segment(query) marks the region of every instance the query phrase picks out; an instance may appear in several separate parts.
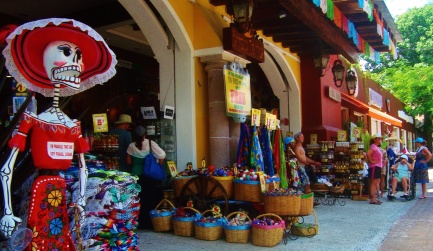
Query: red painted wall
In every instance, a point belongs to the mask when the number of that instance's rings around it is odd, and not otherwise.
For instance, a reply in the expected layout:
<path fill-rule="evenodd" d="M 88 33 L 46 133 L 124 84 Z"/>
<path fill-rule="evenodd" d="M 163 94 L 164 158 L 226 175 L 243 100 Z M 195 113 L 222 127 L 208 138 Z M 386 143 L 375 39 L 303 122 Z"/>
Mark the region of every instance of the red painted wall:
<path fill-rule="evenodd" d="M 302 131 L 305 137 L 306 144 L 310 142 L 310 134 L 318 134 L 318 141 L 331 140 L 331 137 L 336 137 L 338 131 L 341 127 L 341 104 L 331 99 L 326 95 L 328 86 L 334 86 L 333 77 L 331 69 L 331 64 L 333 64 L 333 58 L 330 60 L 327 71 L 324 77 L 320 77 L 318 72 L 314 66 L 313 59 L 309 57 L 301 57 L 301 85 L 302 119 Z"/>

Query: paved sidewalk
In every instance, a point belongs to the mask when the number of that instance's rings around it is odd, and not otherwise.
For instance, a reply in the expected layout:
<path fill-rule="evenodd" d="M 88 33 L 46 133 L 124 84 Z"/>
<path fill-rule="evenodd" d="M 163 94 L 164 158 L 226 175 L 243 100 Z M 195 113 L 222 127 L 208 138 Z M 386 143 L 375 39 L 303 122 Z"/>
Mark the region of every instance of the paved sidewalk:
<path fill-rule="evenodd" d="M 366 250 L 432 250 L 430 245 L 431 234 L 425 234 L 433 232 L 433 190 L 430 182 L 427 198 L 423 200 L 417 199 L 410 201 L 398 198 L 390 202 L 384 197 L 382 205 L 371 205 L 366 201 L 354 201 L 350 199 L 345 199 L 347 205 L 341 206 L 337 204 L 333 206 L 321 205 L 315 207 L 319 223 L 319 234 L 311 238 L 301 237 L 296 240 L 290 240 L 286 245 L 282 242 L 271 250 L 307 250 L 311 251 L 320 250 L 346 251 L 351 250 L 359 251 Z M 208 241 L 198 240 L 193 237 L 183 237 L 175 236 L 172 232 L 164 233 L 156 233 L 150 230 L 138 230 L 140 238 L 139 243 L 141 250 L 162 250 L 166 251 L 186 249 L 190 251 L 197 250 L 263 250 L 263 247 L 257 247 L 251 244 L 239 244 L 227 243 L 224 238 L 216 241 Z M 314 216 L 305 217 L 305 222 L 314 222 Z M 417 195 L 420 196 L 420 186 L 417 184 Z M 430 177 L 433 178 L 433 170 L 430 170 Z"/>
<path fill-rule="evenodd" d="M 432 233 L 433 231 L 433 169 L 429 169 L 429 174 L 430 182 L 427 186 L 427 199 L 417 199 L 415 205 L 410 208 L 403 217 L 396 222 L 392 227 L 391 230 L 383 242 L 383 243 L 379 250 L 385 251 L 390 250 L 417 250 L 421 251 L 433 249 Z M 417 198 L 421 195 L 419 183 L 418 185 Z"/>

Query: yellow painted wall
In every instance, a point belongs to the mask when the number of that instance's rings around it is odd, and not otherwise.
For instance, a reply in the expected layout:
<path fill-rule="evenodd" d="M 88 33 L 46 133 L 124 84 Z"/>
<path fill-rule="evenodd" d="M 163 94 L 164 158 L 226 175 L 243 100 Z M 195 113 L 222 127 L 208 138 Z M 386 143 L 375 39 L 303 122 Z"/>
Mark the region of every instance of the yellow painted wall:
<path fill-rule="evenodd" d="M 191 40 L 195 50 L 218 47 L 222 47 L 222 28 L 230 26 L 220 15 L 228 16 L 225 11 L 225 6 L 216 7 L 210 4 L 208 0 L 195 0 L 191 2 L 190 0 L 168 0 L 182 22 Z M 207 84 L 207 74 L 199 58 L 195 58 L 194 62 L 195 72 L 195 79 L 194 83 L 195 87 L 196 123 L 197 132 L 196 130 L 197 158 L 196 163 L 200 165 L 202 157 L 209 159 L 209 138 Z M 293 72 L 299 85 L 300 83 L 300 62 L 287 55 L 285 57 Z M 272 39 L 264 36 L 259 32 L 258 34 L 281 48 L 281 45 L 272 41 Z M 283 49 L 285 52 L 290 53 L 288 49 Z"/>
<path fill-rule="evenodd" d="M 209 145 L 209 134 L 208 111 L 208 95 L 207 74 L 205 70 L 203 65 L 197 56 L 195 59 L 195 76 L 196 78 L 195 83 L 196 117 L 196 130 L 197 136 L 196 140 L 197 148 L 197 163 L 201 163 L 202 156 L 207 160 L 211 159 L 210 158 Z"/>

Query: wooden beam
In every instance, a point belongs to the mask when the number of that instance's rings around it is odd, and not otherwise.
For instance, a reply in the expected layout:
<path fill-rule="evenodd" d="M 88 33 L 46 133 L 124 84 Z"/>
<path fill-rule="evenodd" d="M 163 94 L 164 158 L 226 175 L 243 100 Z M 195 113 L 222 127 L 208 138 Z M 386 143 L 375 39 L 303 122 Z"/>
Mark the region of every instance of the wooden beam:
<path fill-rule="evenodd" d="M 293 15 L 304 22 L 304 24 L 316 33 L 324 42 L 328 44 L 332 47 L 340 54 L 341 54 L 348 60 L 352 63 L 358 62 L 358 56 L 359 54 L 356 47 L 350 43 L 349 39 L 344 36 L 339 28 L 321 12 L 322 11 L 312 3 L 308 1 L 302 0 L 279 0 L 280 4 L 289 12 Z"/>

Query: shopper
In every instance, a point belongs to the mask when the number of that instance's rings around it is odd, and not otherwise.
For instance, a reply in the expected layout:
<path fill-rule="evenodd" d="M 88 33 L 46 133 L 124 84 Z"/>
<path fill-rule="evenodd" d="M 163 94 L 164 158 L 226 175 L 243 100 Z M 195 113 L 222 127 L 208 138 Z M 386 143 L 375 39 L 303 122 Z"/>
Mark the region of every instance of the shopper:
<path fill-rule="evenodd" d="M 128 147 L 131 143 L 132 142 L 132 138 L 131 134 L 129 130 L 130 126 L 132 123 L 131 116 L 126 114 L 121 114 L 118 119 L 118 120 L 114 122 L 115 126 L 116 127 L 109 131 L 109 134 L 113 134 L 117 135 L 118 139 L 119 149 L 118 147 L 119 166 L 119 170 L 123 172 L 131 172 L 131 167 L 126 162 L 126 151 Z"/>
<path fill-rule="evenodd" d="M 142 126 L 138 126 L 135 130 L 134 140 L 128 147 L 126 151 L 126 163 L 132 166 L 131 173 L 138 176 L 138 183 L 141 187 L 140 198 L 140 212 L 138 220 L 139 225 L 138 228 L 151 228 L 151 222 L 149 216 L 149 212 L 154 209 L 159 199 L 160 201 L 159 194 L 163 191 L 158 191 L 158 187 L 160 186 L 160 181 L 155 180 L 145 176 L 144 173 L 144 159 L 149 154 L 153 154 L 158 160 L 160 164 L 163 164 L 166 155 L 165 151 L 158 146 L 156 142 L 146 139 L 146 129 Z"/>
<path fill-rule="evenodd" d="M 390 167 L 394 165 L 396 160 L 396 154 L 393 148 L 395 145 L 396 144 L 392 141 L 390 141 L 386 152 L 388 160 L 388 163 Z"/>
<path fill-rule="evenodd" d="M 383 162 L 383 155 L 381 149 L 380 151 L 380 146 L 382 142 L 382 136 L 378 135 L 379 134 L 374 134 L 371 138 L 370 143 L 370 147 L 367 152 L 368 164 L 369 168 L 368 169 L 368 175 L 370 178 L 370 204 L 379 205 L 383 203 L 377 199 L 376 192 L 379 186 L 382 168 Z"/>
<path fill-rule="evenodd" d="M 385 149 L 381 148 L 380 149 L 382 153 L 383 159 L 383 160 L 381 172 L 380 183 L 380 185 L 378 189 L 378 197 L 382 198 L 385 189 L 386 179 L 388 171 L 388 161 L 387 152 Z"/>
<path fill-rule="evenodd" d="M 422 191 L 422 193 L 419 199 L 425 199 L 426 197 L 426 184 L 429 183 L 428 169 L 428 165 L 427 162 L 431 159 L 432 155 L 430 151 L 427 149 L 426 145 L 426 141 L 422 138 L 418 138 L 414 141 L 415 143 L 416 148 L 417 147 L 416 155 L 416 159 L 414 167 L 414 181 L 417 183 L 421 183 Z"/>
<path fill-rule="evenodd" d="M 305 193 L 309 193 L 311 192 L 310 187 L 310 183 L 317 183 L 317 177 L 314 172 L 315 166 L 321 167 L 321 163 L 313 160 L 306 156 L 305 151 L 305 150 L 302 145 L 304 142 L 304 135 L 300 132 L 299 132 L 294 135 L 295 142 L 296 141 L 294 149 L 295 154 L 297 159 L 300 164 L 301 172 L 305 172 L 308 176 L 308 179 L 306 183 L 305 189 Z"/>
<path fill-rule="evenodd" d="M 396 189 L 398 181 L 399 183 L 401 181 L 404 192 L 403 196 L 405 197 L 408 196 L 408 182 L 411 174 L 408 172 L 413 170 L 413 166 L 410 164 L 408 160 L 409 160 L 408 156 L 404 154 L 400 157 L 400 161 L 391 167 L 391 168 L 395 173 L 395 174 L 392 179 L 392 191 L 390 197 L 391 199 L 395 198 Z"/>

